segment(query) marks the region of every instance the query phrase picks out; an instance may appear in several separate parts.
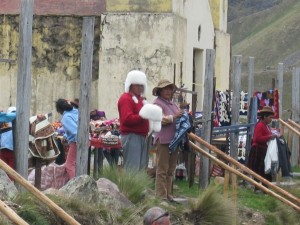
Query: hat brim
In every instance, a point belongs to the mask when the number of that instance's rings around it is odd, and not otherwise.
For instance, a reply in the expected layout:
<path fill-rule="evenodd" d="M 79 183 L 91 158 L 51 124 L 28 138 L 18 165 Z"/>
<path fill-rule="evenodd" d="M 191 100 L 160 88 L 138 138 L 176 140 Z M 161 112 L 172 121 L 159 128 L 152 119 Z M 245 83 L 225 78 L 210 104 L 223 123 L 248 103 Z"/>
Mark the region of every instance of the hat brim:
<path fill-rule="evenodd" d="M 154 96 L 159 96 L 157 94 L 158 90 L 162 89 L 169 86 L 173 86 L 172 87 L 174 93 L 177 89 L 177 86 L 175 84 L 171 83 L 172 84 L 167 84 L 162 86 L 158 86 L 153 88 L 152 93 Z"/>
<path fill-rule="evenodd" d="M 258 115 L 268 114 L 272 115 L 276 114 L 272 111 L 267 110 L 267 111 L 262 110 L 258 112 Z"/>

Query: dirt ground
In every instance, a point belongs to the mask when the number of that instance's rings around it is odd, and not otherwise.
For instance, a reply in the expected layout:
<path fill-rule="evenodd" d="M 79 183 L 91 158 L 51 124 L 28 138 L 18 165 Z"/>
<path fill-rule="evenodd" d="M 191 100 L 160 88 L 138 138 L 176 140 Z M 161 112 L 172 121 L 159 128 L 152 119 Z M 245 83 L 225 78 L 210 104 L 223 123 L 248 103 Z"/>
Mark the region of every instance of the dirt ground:
<path fill-rule="evenodd" d="M 259 211 L 251 210 L 253 209 L 244 208 L 239 211 L 240 224 L 243 225 L 265 225 L 265 220 L 263 215 Z"/>

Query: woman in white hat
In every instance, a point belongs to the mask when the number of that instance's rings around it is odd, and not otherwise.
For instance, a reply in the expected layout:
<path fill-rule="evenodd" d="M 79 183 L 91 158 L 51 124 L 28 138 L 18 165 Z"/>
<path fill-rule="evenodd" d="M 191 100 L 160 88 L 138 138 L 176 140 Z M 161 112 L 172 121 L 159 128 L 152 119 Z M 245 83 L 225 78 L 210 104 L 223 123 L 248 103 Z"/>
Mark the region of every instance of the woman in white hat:
<path fill-rule="evenodd" d="M 125 91 L 120 97 L 118 101 L 118 107 L 120 123 L 120 127 L 122 146 L 124 157 L 124 166 L 129 169 L 142 170 L 147 168 L 148 164 L 148 156 L 146 138 L 148 134 L 149 130 L 149 121 L 141 117 L 139 113 L 143 106 L 145 102 L 143 97 L 146 92 L 147 86 L 147 79 L 145 74 L 141 71 L 135 70 L 131 70 L 127 75 L 125 83 Z"/>

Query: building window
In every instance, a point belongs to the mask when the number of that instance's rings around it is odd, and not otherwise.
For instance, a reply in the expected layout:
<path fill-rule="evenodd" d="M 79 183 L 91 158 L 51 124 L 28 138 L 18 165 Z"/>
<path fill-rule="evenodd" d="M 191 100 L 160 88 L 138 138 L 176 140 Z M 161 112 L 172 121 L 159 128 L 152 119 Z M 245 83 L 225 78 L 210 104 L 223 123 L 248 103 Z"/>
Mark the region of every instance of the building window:
<path fill-rule="evenodd" d="M 200 41 L 201 33 L 201 25 L 199 25 L 198 28 L 198 41 Z"/>

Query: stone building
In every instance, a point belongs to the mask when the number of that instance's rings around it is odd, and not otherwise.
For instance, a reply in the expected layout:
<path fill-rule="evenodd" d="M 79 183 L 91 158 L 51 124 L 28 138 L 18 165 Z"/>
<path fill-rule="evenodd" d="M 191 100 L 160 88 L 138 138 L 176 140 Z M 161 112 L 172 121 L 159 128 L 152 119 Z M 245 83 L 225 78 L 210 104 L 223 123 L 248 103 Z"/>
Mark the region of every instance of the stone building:
<path fill-rule="evenodd" d="M 140 69 L 146 72 L 149 80 L 147 98 L 152 101 L 151 91 L 158 80 L 164 78 L 174 81 L 176 85 L 198 92 L 197 111 L 201 111 L 204 96 L 203 85 L 205 69 L 205 55 L 207 49 L 216 49 L 216 65 L 217 89 L 228 89 L 230 52 L 230 38 L 226 32 L 227 26 L 227 0 L 148 0 L 144 1 L 134 0 L 129 1 L 119 0 L 35 0 L 33 32 L 31 114 L 53 112 L 55 117 L 54 102 L 59 97 L 71 99 L 78 97 L 80 92 L 80 65 L 82 16 L 95 16 L 95 27 L 93 67 L 93 78 L 91 92 L 91 107 L 106 111 L 108 118 L 117 117 L 117 99 L 124 90 L 124 82 L 127 72 L 133 69 Z M 18 0 L 2 0 L 0 4 L 0 82 L 2 86 L 0 90 L 0 109 L 6 109 L 9 105 L 16 105 L 16 94 L 18 68 L 18 18 L 20 4 Z"/>

